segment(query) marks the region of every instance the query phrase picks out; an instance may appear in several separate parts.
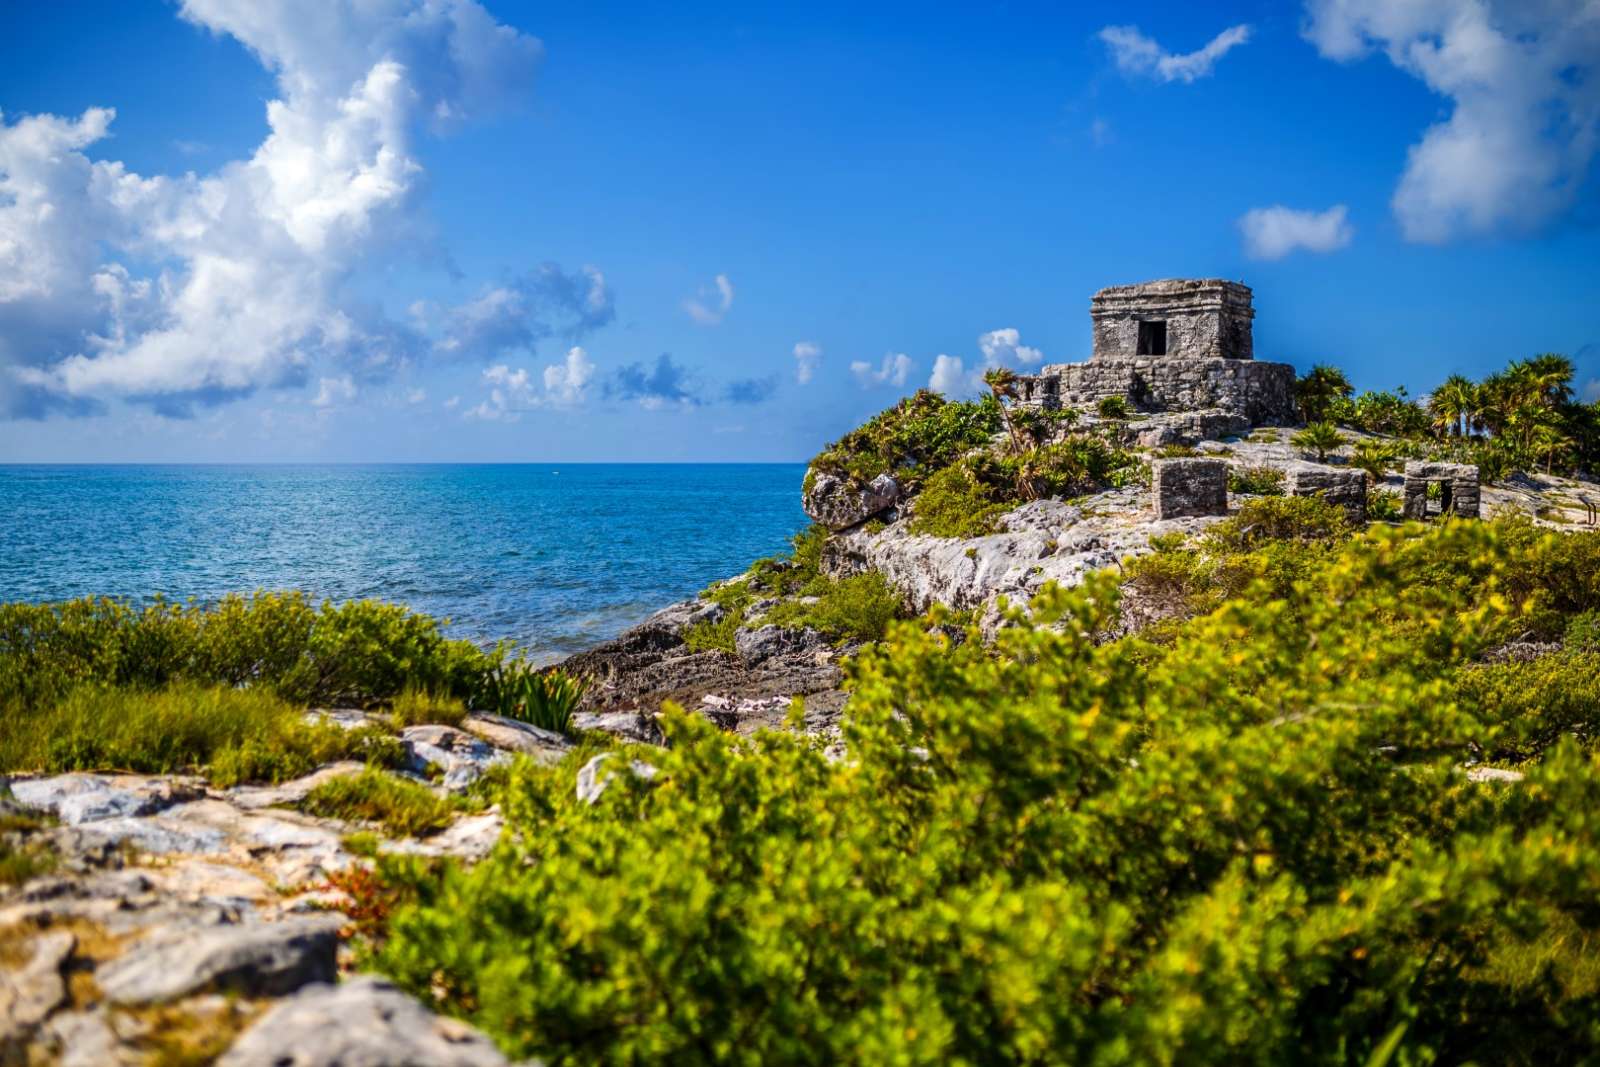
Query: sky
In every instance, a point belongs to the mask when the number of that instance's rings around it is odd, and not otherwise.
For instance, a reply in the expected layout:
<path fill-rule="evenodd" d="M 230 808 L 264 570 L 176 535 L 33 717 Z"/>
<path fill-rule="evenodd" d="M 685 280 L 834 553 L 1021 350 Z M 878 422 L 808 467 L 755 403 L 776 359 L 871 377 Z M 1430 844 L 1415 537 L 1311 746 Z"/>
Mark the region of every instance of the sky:
<path fill-rule="evenodd" d="M 1600 16 L 1596 0 L 1307 0 L 1297 3 L 643 5 L 537 5 L 509 0 L 60 0 L 0 0 L 0 462 L 796 461 L 917 387 L 965 396 L 989 365 L 1026 370 L 1089 356 L 1089 296 L 1102 286 L 1169 277 L 1225 277 L 1254 287 L 1256 358 L 1342 366 L 1358 387 L 1427 389 L 1449 373 L 1480 375 L 1536 352 L 1572 355 L 1581 393 L 1600 400 Z"/>

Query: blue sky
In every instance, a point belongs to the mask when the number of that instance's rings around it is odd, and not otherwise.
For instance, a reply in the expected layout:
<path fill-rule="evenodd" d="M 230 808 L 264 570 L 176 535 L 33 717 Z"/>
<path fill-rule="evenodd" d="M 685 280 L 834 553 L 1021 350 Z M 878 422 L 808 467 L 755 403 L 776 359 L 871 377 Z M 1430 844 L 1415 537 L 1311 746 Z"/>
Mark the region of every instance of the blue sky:
<path fill-rule="evenodd" d="M 1600 21 L 1577 0 L 1508 5 L 1482 0 L 1319 0 L 1298 4 L 945 5 L 530 5 L 511 1 L 134 1 L 0 6 L 0 461 L 795 460 L 929 379 L 958 393 L 987 362 L 1026 368 L 1088 355 L 1088 297 L 1097 287 L 1161 277 L 1222 275 L 1254 286 L 1258 358 L 1342 365 L 1360 387 L 1425 389 L 1448 373 L 1482 374 L 1516 357 L 1553 350 L 1577 357 L 1581 384 L 1600 395 L 1600 186 L 1592 161 L 1600 116 Z"/>

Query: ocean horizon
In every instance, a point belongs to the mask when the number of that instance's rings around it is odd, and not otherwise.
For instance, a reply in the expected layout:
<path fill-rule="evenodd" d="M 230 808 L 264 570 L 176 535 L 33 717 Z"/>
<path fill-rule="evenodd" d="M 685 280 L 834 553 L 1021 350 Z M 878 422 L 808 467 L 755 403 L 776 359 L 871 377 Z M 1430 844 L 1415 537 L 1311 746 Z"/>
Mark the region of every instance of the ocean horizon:
<path fill-rule="evenodd" d="M 329 463 L 0 464 L 0 602 L 53 601 L 85 596 L 210 602 L 228 593 L 297 589 L 317 600 L 381 599 L 449 620 L 449 633 L 483 643 L 512 640 L 540 661 L 555 660 L 613 637 L 658 609 L 775 552 L 808 523 L 799 503 L 802 463 Z"/>

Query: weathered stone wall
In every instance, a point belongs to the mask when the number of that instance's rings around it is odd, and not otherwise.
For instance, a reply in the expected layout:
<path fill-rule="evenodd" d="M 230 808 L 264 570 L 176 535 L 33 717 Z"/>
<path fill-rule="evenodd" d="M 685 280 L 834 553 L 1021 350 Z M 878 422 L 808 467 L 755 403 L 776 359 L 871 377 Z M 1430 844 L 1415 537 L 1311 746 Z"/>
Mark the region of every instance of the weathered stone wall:
<path fill-rule="evenodd" d="M 1194 516 L 1222 515 L 1227 513 L 1227 464 L 1224 460 L 1204 458 L 1179 458 L 1152 462 L 1152 509 L 1157 520 Z"/>
<path fill-rule="evenodd" d="M 1102 289 L 1092 297 L 1093 360 L 1118 360 L 1138 358 L 1138 337 L 1140 321 L 1165 321 L 1167 334 L 1166 355 L 1149 357 L 1177 359 L 1222 358 L 1248 360 L 1253 358 L 1251 289 L 1244 285 L 1219 279 L 1167 280 Z"/>
<path fill-rule="evenodd" d="M 1317 496 L 1334 505 L 1342 507 L 1351 522 L 1357 524 L 1365 523 L 1367 515 L 1367 473 L 1360 469 L 1302 462 L 1290 465 L 1286 470 L 1285 493 L 1291 496 Z"/>
<path fill-rule="evenodd" d="M 1019 378 L 1019 399 L 1023 405 L 1050 408 L 1066 406 L 1090 410 L 1105 397 L 1121 397 L 1137 410 L 1159 412 L 1216 409 L 1242 414 L 1254 424 L 1293 423 L 1295 416 L 1293 397 L 1295 371 L 1291 365 L 1229 359 L 1176 359 L 1169 357 L 1145 357 L 1137 359 L 1096 359 L 1088 362 L 1045 366 L 1038 375 Z"/>

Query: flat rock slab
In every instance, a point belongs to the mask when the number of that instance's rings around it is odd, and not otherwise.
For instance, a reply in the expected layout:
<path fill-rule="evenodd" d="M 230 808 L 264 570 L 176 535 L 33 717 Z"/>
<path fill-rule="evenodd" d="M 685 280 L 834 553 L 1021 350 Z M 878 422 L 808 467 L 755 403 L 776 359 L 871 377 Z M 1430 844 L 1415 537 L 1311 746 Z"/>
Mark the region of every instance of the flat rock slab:
<path fill-rule="evenodd" d="M 417 1001 L 381 979 L 364 977 L 336 986 L 315 984 L 277 1005 L 255 1022 L 218 1061 L 219 1067 L 505 1067 L 507 1061 L 486 1037 L 466 1023 L 432 1014 Z"/>
<path fill-rule="evenodd" d="M 323 767 L 306 776 L 274 786 L 241 786 L 228 790 L 226 795 L 229 802 L 242 809 L 251 810 L 277 806 L 282 807 L 297 805 L 315 788 L 332 780 L 360 773 L 366 765 L 356 761 L 340 761 Z"/>
<path fill-rule="evenodd" d="M 153 778 L 131 775 L 110 775 L 71 773 L 46 778 L 15 780 L 11 782 L 11 793 L 22 806 L 51 813 L 70 826 L 114 818 L 143 815 L 158 811 L 182 800 L 202 795 L 203 791 L 198 782 L 170 777 Z"/>
<path fill-rule="evenodd" d="M 217 926 L 203 929 L 174 930 L 155 935 L 133 946 L 123 955 L 100 966 L 95 973 L 96 982 L 109 1001 L 127 1004 L 159 1003 L 201 992 L 234 992 L 255 996 L 282 996 L 311 983 L 332 981 L 336 973 L 337 933 L 343 921 L 338 915 L 287 919 L 282 922 Z"/>
<path fill-rule="evenodd" d="M 564 735 L 529 724 L 492 713 L 476 713 L 467 717 L 462 724 L 463 729 L 498 749 L 529 755 L 545 763 L 555 763 L 573 747 L 573 742 Z"/>
<path fill-rule="evenodd" d="M 509 759 L 510 754 L 463 730 L 437 724 L 411 726 L 402 731 L 401 740 L 405 747 L 413 770 L 420 773 L 427 771 L 429 767 L 436 767 L 444 772 L 443 786 L 450 790 L 463 790 L 491 766 Z"/>

